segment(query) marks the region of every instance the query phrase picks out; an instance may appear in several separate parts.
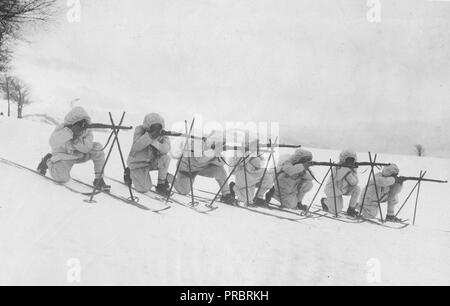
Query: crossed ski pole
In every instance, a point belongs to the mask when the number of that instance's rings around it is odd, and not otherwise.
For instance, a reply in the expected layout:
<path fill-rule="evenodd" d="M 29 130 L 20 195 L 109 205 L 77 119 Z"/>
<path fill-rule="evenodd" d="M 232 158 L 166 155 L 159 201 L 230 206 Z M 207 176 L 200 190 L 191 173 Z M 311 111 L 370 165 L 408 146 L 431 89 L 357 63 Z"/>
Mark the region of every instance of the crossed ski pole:
<path fill-rule="evenodd" d="M 217 199 L 219 195 L 228 182 L 231 177 L 234 173 L 237 167 L 250 156 L 247 153 L 246 156 L 241 157 L 239 160 L 230 172 L 223 184 L 220 187 L 218 191 L 215 195 L 210 204 L 206 205 L 207 207 L 211 208 L 214 203 Z"/>
<path fill-rule="evenodd" d="M 363 197 L 362 198 L 361 202 L 361 206 L 359 214 L 359 217 L 362 217 L 363 207 L 364 209 L 365 200 L 368 190 L 371 178 L 372 178 L 372 174 L 373 168 L 371 168 L 371 170 L 369 174 L 366 186 L 364 189 Z M 376 155 L 374 161 L 376 161 L 377 157 Z"/>
<path fill-rule="evenodd" d="M 418 184 L 416 198 L 414 212 L 413 225 L 414 227 L 416 219 L 416 215 L 418 203 L 422 180 L 425 175 L 421 169 L 420 174 L 420 178 L 418 182 Z"/>
<path fill-rule="evenodd" d="M 188 156 L 187 156 L 189 172 L 189 176 L 191 195 L 191 206 L 194 206 L 195 204 L 195 199 L 194 192 L 192 175 L 191 160 L 192 146 L 189 146 L 188 144 Z M 187 135 L 189 134 L 190 136 L 190 133 L 188 133 L 187 121 L 185 119 L 185 131 Z M 189 138 L 187 138 L 186 142 L 189 143 Z M 180 158 L 180 162 L 181 164 L 181 160 Z M 193 138 L 192 141 L 194 141 Z"/>
<path fill-rule="evenodd" d="M 336 194 L 336 190 L 334 176 L 333 170 L 331 166 L 330 167 L 331 176 L 332 182 L 333 193 L 334 201 L 335 213 L 335 217 L 338 218 L 337 201 Z M 332 161 L 330 158 L 330 163 L 332 163 Z"/>
<path fill-rule="evenodd" d="M 283 202 L 282 196 L 281 189 L 279 181 L 278 172 L 276 162 L 274 157 L 273 156 L 272 160 L 274 168 L 274 171 L 277 188 L 278 190 L 281 207 L 284 207 Z M 274 149 L 272 145 L 271 147 L 271 151 L 272 157 L 274 154 Z M 271 143 L 271 140 L 270 141 Z"/>
<path fill-rule="evenodd" d="M 188 145 L 189 140 L 191 135 L 195 120 L 195 118 L 193 118 L 189 131 L 188 135 L 186 137 L 186 141 L 178 163 L 177 166 L 176 171 L 174 175 L 173 180 L 170 187 L 168 195 L 166 199 L 166 205 L 170 200 L 170 199 L 172 192 L 176 179 L 177 175 L 178 175 L 181 163 L 185 152 Z"/>
<path fill-rule="evenodd" d="M 404 207 L 416 189 L 421 182 L 421 180 L 419 180 L 414 186 L 411 191 L 408 195 L 404 201 L 402 205 L 399 209 L 395 215 L 395 217 L 397 217 Z M 428 171 L 421 171 L 420 178 L 423 179 L 427 172 Z"/>
<path fill-rule="evenodd" d="M 114 133 L 114 138 L 110 148 L 108 152 L 107 156 L 103 165 L 100 173 L 100 177 L 104 177 L 103 176 L 107 163 L 108 162 L 113 149 L 116 142 L 118 142 L 118 134 L 120 130 L 115 128 L 114 127 L 111 133 L 110 138 Z M 95 193 L 99 190 L 95 185 L 93 187 L 93 191 L 89 199 L 83 201 L 90 203 L 96 203 L 93 199 L 95 195 Z M 123 112 L 123 113 L 118 126 L 121 126 L 123 122 L 125 116 L 125 112 Z"/>
<path fill-rule="evenodd" d="M 269 166 L 271 159 L 275 157 L 273 157 L 274 152 L 272 144 L 271 139 L 269 139 L 269 144 L 271 148 L 271 153 L 270 153 L 264 169 L 263 174 L 259 182 L 258 188 L 256 194 L 256 196 L 258 196 L 261 190 L 264 178 L 267 173 L 267 170 Z M 275 140 L 274 144 L 275 146 L 278 140 L 278 136 Z"/>
<path fill-rule="evenodd" d="M 332 170 L 332 166 L 331 165 L 328 169 L 327 173 L 326 173 L 321 182 L 318 189 L 317 190 L 307 209 L 304 213 L 304 215 L 307 215 L 309 212 L 312 206 L 320 191 L 326 179 Z"/>
<path fill-rule="evenodd" d="M 370 183 L 371 178 L 372 179 L 374 183 L 375 193 L 376 193 L 377 201 L 379 209 L 381 222 L 384 223 L 384 221 L 381 206 L 381 202 L 378 191 L 375 174 L 374 167 L 374 163 L 376 163 L 377 158 L 377 153 L 372 160 L 372 155 L 370 151 L 369 154 L 369 158 L 371 169 L 370 173 L 369 174 L 368 181 L 363 195 L 359 217 L 361 217 L 363 211 L 365 200 Z"/>
<path fill-rule="evenodd" d="M 246 165 L 246 161 L 244 158 L 243 162 L 244 174 L 245 183 L 246 197 L 246 205 L 249 205 L 250 202 L 249 201 L 248 182 L 247 171 Z M 245 137 L 245 154 L 248 154 L 248 150 L 247 145 L 249 142 L 249 136 L 248 132 L 246 132 Z"/>
<path fill-rule="evenodd" d="M 278 179 L 279 172 L 278 172 L 276 163 L 274 155 L 275 151 L 274 148 L 277 144 L 278 140 L 278 136 L 273 144 L 271 139 L 269 139 L 269 146 L 271 149 L 269 157 L 266 164 L 265 170 L 264 170 L 262 178 L 260 180 L 258 190 L 256 194 L 257 195 L 258 195 L 261 189 L 262 183 L 265 176 L 267 172 L 267 169 L 271 160 L 272 160 L 274 169 L 275 180 L 279 195 L 279 200 L 282 208 L 283 206 L 283 202 L 280 184 L 279 183 L 279 177 Z"/>
<path fill-rule="evenodd" d="M 126 170 L 126 166 L 123 154 L 120 143 L 118 139 L 118 129 L 115 129 L 116 126 L 112 117 L 111 112 L 109 112 L 109 115 L 110 121 L 113 127 L 113 133 L 114 133 L 117 140 L 117 144 L 119 153 L 123 168 L 124 172 Z M 132 189 L 131 184 L 127 184 L 130 196 L 129 200 L 133 202 L 139 202 L 139 198 L 134 196 Z"/>

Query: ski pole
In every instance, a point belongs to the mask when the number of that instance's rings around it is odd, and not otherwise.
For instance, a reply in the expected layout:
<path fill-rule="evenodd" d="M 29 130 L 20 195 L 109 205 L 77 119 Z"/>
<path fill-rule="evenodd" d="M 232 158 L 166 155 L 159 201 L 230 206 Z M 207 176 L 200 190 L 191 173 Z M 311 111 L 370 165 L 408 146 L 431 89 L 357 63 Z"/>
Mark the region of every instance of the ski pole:
<path fill-rule="evenodd" d="M 210 204 L 206 205 L 208 207 L 212 207 L 212 206 L 228 181 L 235 171 L 237 167 L 241 164 L 243 160 L 247 159 L 249 155 L 244 156 L 246 157 L 241 157 L 237 164 L 234 166 L 232 170 L 227 177 L 224 183 L 220 187 L 218 191 L 215 195 L 213 199 Z"/>
<path fill-rule="evenodd" d="M 250 205 L 249 204 L 249 196 L 248 185 L 248 181 L 246 165 L 246 161 L 244 158 L 243 162 L 244 174 L 245 183 L 246 195 L 246 206 Z M 245 137 L 245 143 L 247 144 L 249 140 L 249 136 L 248 132 L 246 132 Z M 246 146 L 245 150 L 245 154 L 248 154 L 248 149 Z"/>
<path fill-rule="evenodd" d="M 122 164 L 124 171 L 126 170 L 126 165 L 124 159 L 123 153 L 121 147 L 118 137 L 118 130 L 113 128 L 113 131 L 114 133 L 117 138 L 117 144 Z M 130 200 L 134 202 L 138 202 L 140 200 L 136 197 L 134 197 L 131 185 L 126 184 L 128 185 L 128 187 L 130 196 Z M 109 116 L 112 126 L 115 127 L 115 125 L 111 112 L 109 112 Z"/>
<path fill-rule="evenodd" d="M 413 227 L 415 225 L 416 217 L 417 208 L 418 204 L 419 197 L 421 186 L 421 180 L 419 180 L 418 183 L 417 193 L 416 197 L 414 213 L 413 223 Z M 420 173 L 420 177 L 422 177 L 422 170 Z"/>
<path fill-rule="evenodd" d="M 371 178 L 373 171 L 373 167 L 371 167 L 371 170 L 369 174 L 367 183 L 365 188 L 364 191 L 363 197 L 361 202 L 361 206 L 359 214 L 359 217 L 363 216 L 362 215 L 365 202 L 365 200 L 368 190 Z M 373 162 L 376 162 L 376 156 L 375 159 Z"/>
<path fill-rule="evenodd" d="M 276 180 L 276 183 L 279 194 L 279 196 L 281 207 L 284 207 L 283 204 L 281 189 L 279 182 L 278 173 L 277 169 L 276 164 L 275 158 L 272 158 L 274 168 L 274 172 Z M 272 146 L 271 148 L 272 152 L 272 156 L 274 154 L 274 150 Z M 271 141 L 270 142 L 271 144 Z"/>
<path fill-rule="evenodd" d="M 115 135 L 112 143 L 100 173 L 100 177 L 102 177 L 103 176 L 106 165 L 109 160 L 111 154 L 115 144 L 116 143 L 119 131 L 116 132 L 118 133 L 114 133 L 114 129 L 111 133 Z M 91 203 L 95 202 L 93 200 L 96 191 L 98 190 L 96 186 L 94 184 L 93 188 L 94 186 L 93 192 L 90 197 L 88 201 L 87 199 L 86 202 Z M 123 112 L 119 125 L 121 125 L 123 122 L 125 116 L 125 112 Z"/>
<path fill-rule="evenodd" d="M 248 183 L 247 172 L 246 165 L 246 161 L 244 160 L 243 159 L 244 176 L 245 183 L 246 195 L 246 206 L 250 205 L 249 204 L 249 200 Z"/>
<path fill-rule="evenodd" d="M 257 192 L 256 191 L 256 196 L 257 198 L 260 192 L 262 187 L 263 181 L 267 172 L 268 167 L 272 157 L 273 157 L 273 151 L 270 152 L 272 153 L 270 153 L 265 167 L 263 173 L 262 178 L 260 180 Z M 278 140 L 278 136 L 275 141 L 276 144 Z M 269 140 L 270 145 L 271 144 L 271 140 Z"/>
<path fill-rule="evenodd" d="M 192 175 L 191 166 L 191 156 L 190 156 L 192 151 L 190 146 L 188 146 L 188 154 L 187 159 L 188 159 L 189 177 L 191 193 L 191 205 L 194 206 L 195 204 L 194 192 Z M 187 135 L 188 133 L 187 122 L 185 119 L 185 129 Z M 188 140 L 187 142 L 189 142 Z"/>
<path fill-rule="evenodd" d="M 377 201 L 379 209 L 380 214 L 381 222 L 384 223 L 383 215 L 381 205 L 380 196 L 379 198 L 378 188 L 376 182 L 375 172 L 373 170 L 372 172 L 372 177 L 374 182 L 374 186 L 376 193 Z M 369 158 L 372 163 L 372 157 L 370 151 L 369 153 Z M 374 161 L 375 162 L 377 158 L 377 154 L 375 154 Z M 372 171 L 374 167 L 372 164 Z"/>
<path fill-rule="evenodd" d="M 335 183 L 334 179 L 334 175 L 333 170 L 331 165 L 330 168 L 332 183 L 333 191 L 334 201 L 335 213 L 335 217 L 338 218 L 337 204 L 336 193 Z M 330 158 L 330 163 L 332 163 L 331 159 Z"/>
<path fill-rule="evenodd" d="M 320 184 L 318 189 L 315 194 L 312 200 L 305 213 L 305 215 L 307 215 L 311 208 L 313 204 L 323 185 L 331 170 L 331 167 L 329 167 L 327 172 L 325 176 L 323 178 Z"/>
<path fill-rule="evenodd" d="M 176 171 L 174 175 L 172 183 L 166 200 L 166 204 L 169 202 L 175 181 L 178 174 L 179 170 L 184 154 L 185 151 L 188 144 L 189 138 L 187 137 L 183 150 L 181 154 L 180 159 L 177 165 Z M 193 126 L 194 126 L 195 118 L 192 119 L 194 120 L 192 120 L 189 132 L 189 136 L 192 132 Z"/>
<path fill-rule="evenodd" d="M 420 181 L 417 181 L 417 182 L 414 186 L 411 191 L 408 195 L 400 208 L 397 212 L 395 216 L 396 217 L 397 217 L 405 205 L 412 195 L 414 191 L 415 191 L 418 186 Z M 423 174 L 424 177 L 427 172 L 428 171 L 426 171 L 424 171 Z"/>

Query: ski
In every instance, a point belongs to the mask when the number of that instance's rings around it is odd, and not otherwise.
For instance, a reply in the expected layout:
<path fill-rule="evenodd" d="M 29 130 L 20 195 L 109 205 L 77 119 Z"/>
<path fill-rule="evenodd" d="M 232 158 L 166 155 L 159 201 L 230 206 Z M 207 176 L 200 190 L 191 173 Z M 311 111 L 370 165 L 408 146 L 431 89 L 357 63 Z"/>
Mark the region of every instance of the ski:
<path fill-rule="evenodd" d="M 334 214 L 332 214 L 325 212 L 321 209 L 318 210 L 322 211 L 318 214 L 322 215 L 327 218 L 347 223 L 362 223 L 366 222 L 372 224 L 381 226 L 386 228 L 395 229 L 403 229 L 409 226 L 411 224 L 405 223 L 409 220 L 402 220 L 402 222 L 381 222 L 381 220 L 377 219 L 371 219 L 358 216 L 359 217 L 354 217 L 349 215 L 345 212 L 340 213 L 337 219 Z M 318 205 L 314 206 L 318 207 Z"/>
<path fill-rule="evenodd" d="M 319 209 L 315 211 L 309 211 L 309 213 L 316 215 L 322 216 L 322 217 L 333 220 L 349 224 L 355 224 L 362 223 L 365 221 L 363 220 L 351 218 L 345 215 L 340 214 L 339 213 L 337 218 L 334 214 L 331 214 L 322 210 L 323 209 Z"/>
<path fill-rule="evenodd" d="M 264 211 L 264 207 L 249 207 L 237 205 L 235 205 L 223 202 L 219 200 L 216 200 L 217 203 L 220 203 L 229 206 L 253 212 L 254 213 L 267 216 L 276 218 L 282 220 L 286 220 L 294 222 L 296 222 L 310 218 L 311 217 L 301 217 L 300 215 L 296 215 L 301 218 L 296 218 L 276 215 L 266 211 Z M 197 195 L 196 198 L 204 202 L 207 206 L 211 203 L 211 199 Z M 205 192 L 208 193 L 210 192 Z"/>
<path fill-rule="evenodd" d="M 200 213 L 208 213 L 217 209 L 217 207 L 209 208 L 208 206 L 207 209 L 201 209 L 200 207 L 191 205 L 175 199 L 171 198 L 168 203 L 174 203 L 178 205 L 180 205 L 193 210 Z M 152 199 L 153 199 L 166 203 L 166 199 L 157 193 L 152 190 L 151 189 L 148 193 L 144 194 L 143 195 Z M 121 181 L 111 177 L 105 176 L 105 178 L 111 181 L 128 187 L 125 183 Z M 132 188 L 133 190 L 137 192 L 137 191 L 133 186 Z M 181 194 L 174 192 L 172 192 L 180 195 L 182 195 Z M 152 196 L 155 195 L 155 197 Z"/>
<path fill-rule="evenodd" d="M 270 202 L 267 206 L 263 206 L 263 207 L 268 209 L 273 210 L 284 212 L 295 215 L 300 216 L 305 216 L 305 211 L 299 210 L 292 210 L 284 208 L 281 207 L 281 206 L 271 203 Z M 321 210 L 319 209 L 315 210 L 317 211 Z"/>
<path fill-rule="evenodd" d="M 393 229 L 403 229 L 409 226 L 411 224 L 405 222 L 409 221 L 407 220 L 402 220 L 402 222 L 391 222 L 387 221 L 381 222 L 381 220 L 379 219 L 370 219 L 362 217 L 358 217 L 362 220 L 371 224 L 377 225 L 383 227 Z"/>
<path fill-rule="evenodd" d="M 28 167 L 9 160 L 2 158 L 0 158 L 0 162 L 4 163 L 3 164 L 11 166 L 20 169 L 29 171 L 37 175 L 42 178 L 46 179 L 46 180 L 55 184 L 56 185 L 63 187 L 72 192 L 78 194 L 86 196 L 96 195 L 100 193 L 100 191 L 96 191 L 95 193 L 91 192 L 84 192 L 67 185 L 59 182 L 51 178 L 41 174 L 41 173 L 35 170 Z"/>
<path fill-rule="evenodd" d="M 297 219 L 292 218 L 290 219 L 296 220 L 300 220 L 307 219 L 299 212 L 297 212 L 290 210 L 282 208 L 281 207 L 271 203 L 267 204 L 269 205 L 263 206 L 238 206 L 241 207 L 246 208 L 250 210 L 259 210 L 257 211 L 266 210 L 279 211 L 279 212 L 291 214 L 295 215 L 296 216 L 303 217 L 305 218 Z M 197 189 L 195 190 L 208 194 L 214 195 L 214 193 L 205 190 Z M 195 197 L 203 199 L 208 201 L 208 205 L 210 203 L 211 199 L 205 197 L 197 196 Z M 217 202 L 229 205 L 231 204 L 224 203 L 218 200 L 217 201 Z M 271 215 L 273 215 L 266 212 L 263 213 Z M 232 205 L 230 206 L 234 206 L 236 205 Z"/>
<path fill-rule="evenodd" d="M 142 196 L 142 195 L 150 199 L 152 199 L 161 202 L 165 205 L 166 205 L 166 199 L 161 195 L 151 190 L 149 192 L 145 193 L 141 193 L 138 191 L 133 187 L 131 187 L 132 190 L 136 192 L 140 195 Z M 104 178 L 110 181 L 118 184 L 128 188 L 128 185 L 116 179 L 106 176 L 104 176 Z M 170 204 L 173 201 L 169 201 Z"/>
<path fill-rule="evenodd" d="M 192 205 L 191 201 L 187 202 L 177 201 L 179 202 L 178 204 L 185 206 L 198 211 L 201 212 L 210 212 L 215 210 L 219 208 L 218 206 L 209 206 L 209 200 L 207 201 L 196 195 L 195 198 L 194 205 Z M 176 194 L 183 197 L 189 198 L 190 201 L 191 199 L 188 195 L 184 195 L 180 193 L 176 192 L 173 192 Z M 200 206 L 200 203 L 204 204 L 202 205 L 204 206 Z"/>
<path fill-rule="evenodd" d="M 199 206 L 200 202 L 199 201 L 193 202 L 195 203 L 193 204 L 198 203 L 197 205 L 191 205 L 191 202 L 185 203 L 181 201 L 175 200 L 174 201 L 175 203 L 191 209 L 197 212 L 202 213 L 208 213 L 216 210 L 219 207 L 209 207 L 206 205 L 202 206 L 205 209 L 200 208 L 201 206 Z"/>
<path fill-rule="evenodd" d="M 159 213 L 167 210 L 171 208 L 171 206 L 167 206 L 163 208 L 159 209 L 154 209 L 144 205 L 140 204 L 136 201 L 125 197 L 114 194 L 109 191 L 104 190 L 100 190 L 100 192 L 109 196 L 115 199 L 131 205 L 141 209 L 144 210 L 150 211 L 154 213 Z M 86 186 L 94 189 L 95 188 L 93 185 L 89 184 L 77 179 L 72 179 L 75 181 Z"/>

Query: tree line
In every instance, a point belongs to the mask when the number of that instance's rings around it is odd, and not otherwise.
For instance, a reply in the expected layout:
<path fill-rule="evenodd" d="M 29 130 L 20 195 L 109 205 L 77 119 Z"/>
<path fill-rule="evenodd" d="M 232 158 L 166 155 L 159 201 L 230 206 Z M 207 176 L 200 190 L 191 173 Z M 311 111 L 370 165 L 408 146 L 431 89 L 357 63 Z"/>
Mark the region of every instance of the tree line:
<path fill-rule="evenodd" d="M 10 65 L 12 60 L 15 42 L 21 39 L 21 33 L 24 27 L 29 24 L 35 24 L 45 22 L 50 19 L 56 0 L 1 0 L 0 5 L 0 92 L 8 104 L 8 116 L 11 116 L 11 105 L 16 103 L 17 109 L 17 114 L 18 118 L 22 118 L 23 110 L 24 106 L 31 103 L 29 96 L 30 90 L 24 81 L 17 77 L 11 74 L 11 69 Z"/>

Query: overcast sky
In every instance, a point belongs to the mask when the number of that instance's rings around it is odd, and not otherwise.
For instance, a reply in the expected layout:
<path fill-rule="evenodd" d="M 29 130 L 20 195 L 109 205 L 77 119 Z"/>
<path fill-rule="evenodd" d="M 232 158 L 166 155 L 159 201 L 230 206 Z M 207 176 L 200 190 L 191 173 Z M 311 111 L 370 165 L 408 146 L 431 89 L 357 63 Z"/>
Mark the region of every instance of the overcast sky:
<path fill-rule="evenodd" d="M 63 13 L 55 23 L 31 33 L 29 37 L 33 44 L 19 47 L 15 63 L 16 72 L 32 85 L 34 99 L 48 103 L 65 103 L 76 98 L 95 106 L 140 112 L 159 111 L 175 119 L 189 119 L 193 113 L 200 113 L 209 118 L 223 121 L 273 120 L 294 128 L 309 125 L 355 127 L 359 122 L 391 123 L 396 120 L 416 119 L 427 122 L 449 119 L 450 105 L 447 100 L 450 95 L 450 2 L 418 0 L 381 0 L 381 23 L 368 23 L 366 0 L 145 0 L 81 0 L 81 23 L 69 23 Z"/>

